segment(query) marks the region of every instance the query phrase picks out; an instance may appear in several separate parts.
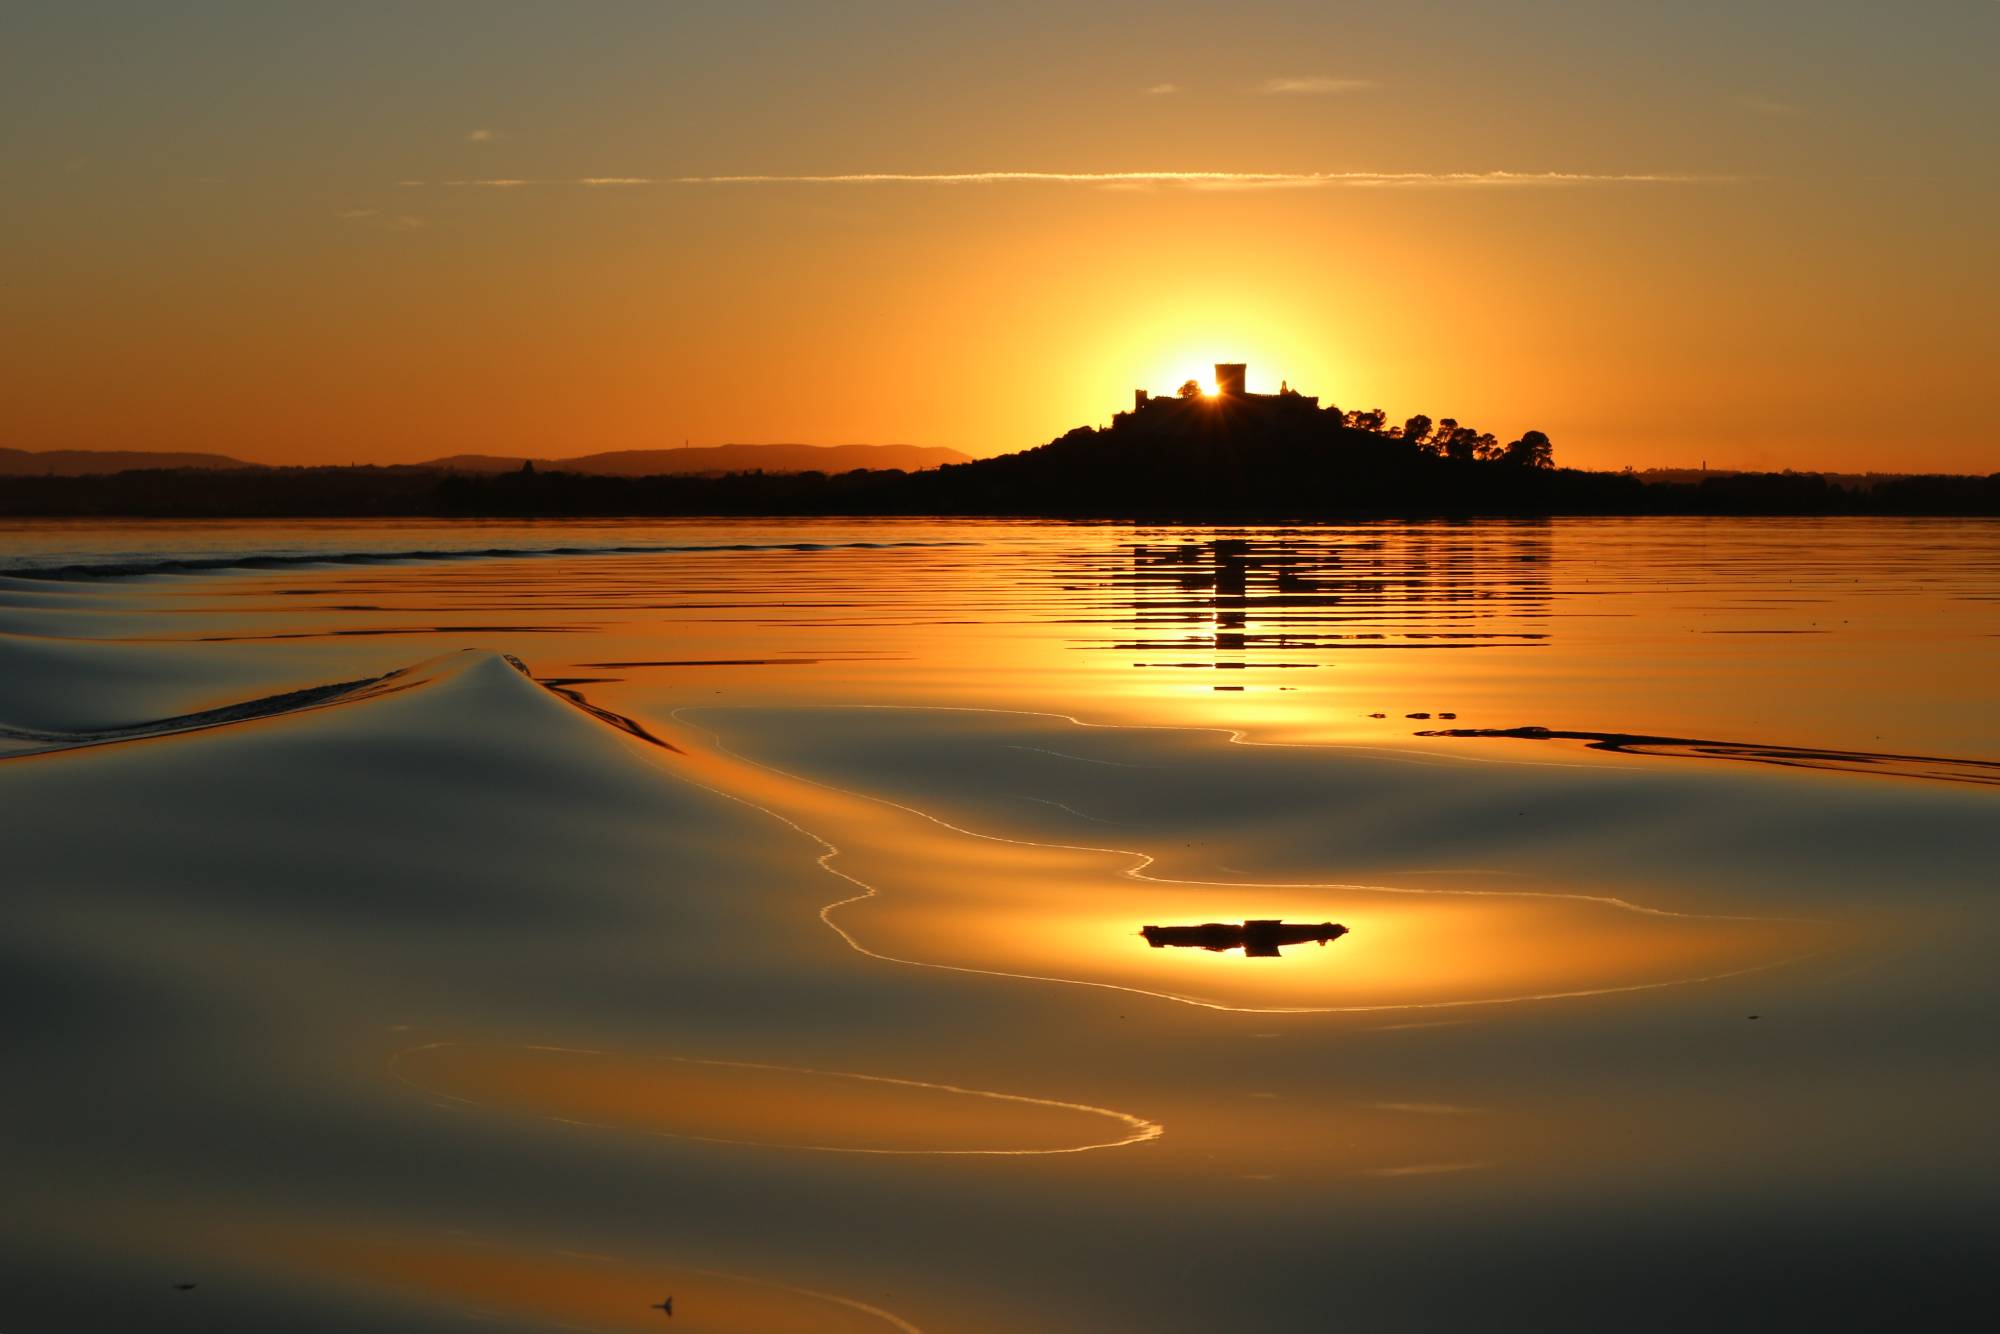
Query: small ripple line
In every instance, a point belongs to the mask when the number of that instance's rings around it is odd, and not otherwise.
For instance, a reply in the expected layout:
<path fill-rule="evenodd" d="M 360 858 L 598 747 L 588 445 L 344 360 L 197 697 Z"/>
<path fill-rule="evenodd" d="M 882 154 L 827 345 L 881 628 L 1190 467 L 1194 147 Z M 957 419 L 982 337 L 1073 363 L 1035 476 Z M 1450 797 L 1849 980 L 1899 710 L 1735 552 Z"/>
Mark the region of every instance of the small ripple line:
<path fill-rule="evenodd" d="M 1125 1124 L 1130 1132 L 1121 1138 L 1088 1144 L 1038 1149 L 917 1149 L 861 1147 L 739 1139 L 662 1130 L 640 1131 L 650 1135 L 707 1143 L 816 1152 L 880 1156 L 1021 1157 L 1068 1155 L 1129 1146 L 1159 1138 L 1166 1130 L 1162 1124 L 1137 1115 L 1085 1103 L 970 1088 L 952 1084 L 905 1078 L 742 1061 L 655 1055 L 643 1059 L 718 1068 L 813 1076 L 918 1089 L 1102 1116 Z M 426 1051 L 496 1045 L 437 1040 L 401 1050 L 389 1057 L 390 1072 L 398 1081 L 425 1094 L 469 1106 L 491 1109 L 489 1104 L 432 1089 L 397 1069 L 402 1059 Z M 523 1043 L 517 1050 L 614 1057 L 621 1054 L 599 1049 Z M 593 1129 L 616 1129 L 599 1123 L 558 1116 L 543 1116 L 547 1120 Z"/>

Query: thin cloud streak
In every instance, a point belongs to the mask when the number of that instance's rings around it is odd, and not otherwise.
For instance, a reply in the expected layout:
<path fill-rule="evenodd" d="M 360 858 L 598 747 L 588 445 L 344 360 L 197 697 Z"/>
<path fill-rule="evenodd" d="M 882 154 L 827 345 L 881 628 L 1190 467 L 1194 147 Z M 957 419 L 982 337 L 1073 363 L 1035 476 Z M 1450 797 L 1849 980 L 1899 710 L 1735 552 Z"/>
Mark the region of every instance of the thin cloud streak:
<path fill-rule="evenodd" d="M 1373 80 L 1324 76 L 1306 77 L 1274 77 L 1259 85 L 1256 91 L 1265 95 L 1325 95 L 1364 90 L 1378 86 Z"/>
<path fill-rule="evenodd" d="M 1128 188 L 1154 186 L 1212 189 L 1580 186 L 1607 184 L 1710 184 L 1737 181 L 1736 176 L 1669 172 L 1605 173 L 1579 172 L 1523 172 L 1502 170 L 1475 172 L 1273 172 L 1159 171 L 1078 172 L 992 171 L 933 173 L 750 174 L 653 177 L 521 178 L 462 178 L 435 182 L 441 188 L 503 189 L 566 187 L 603 188 L 787 185 L 1075 185 Z M 405 187 L 422 188 L 427 182 L 403 181 Z"/>

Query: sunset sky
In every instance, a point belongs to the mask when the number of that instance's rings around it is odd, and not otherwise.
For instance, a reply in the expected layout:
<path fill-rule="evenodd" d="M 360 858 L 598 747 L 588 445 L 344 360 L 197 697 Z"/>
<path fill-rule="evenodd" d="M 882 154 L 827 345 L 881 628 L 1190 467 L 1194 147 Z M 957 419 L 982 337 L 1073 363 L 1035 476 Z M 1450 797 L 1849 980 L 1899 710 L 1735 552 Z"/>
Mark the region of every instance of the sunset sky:
<path fill-rule="evenodd" d="M 1543 428 L 1570 465 L 2000 469 L 1993 391 L 2000 276 L 2000 4 L 1991 0 L 1325 4 L 588 3 L 65 3 L 9 5 L 0 20 L 0 163 L 8 183 L 1 271 L 0 445 L 21 448 L 209 449 L 267 462 L 394 462 L 464 451 L 547 455 L 741 441 L 910 442 L 992 454 L 1034 445 L 1230 359 L 1250 362 L 1253 390 L 1290 384 L 1340 406 L 1454 417 L 1502 436 Z"/>

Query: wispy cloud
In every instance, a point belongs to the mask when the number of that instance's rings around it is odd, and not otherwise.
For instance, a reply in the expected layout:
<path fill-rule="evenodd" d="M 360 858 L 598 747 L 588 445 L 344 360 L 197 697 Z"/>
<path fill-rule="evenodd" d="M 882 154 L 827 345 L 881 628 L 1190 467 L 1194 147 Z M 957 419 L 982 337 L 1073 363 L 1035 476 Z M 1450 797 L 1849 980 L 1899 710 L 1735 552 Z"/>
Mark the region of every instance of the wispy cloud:
<path fill-rule="evenodd" d="M 1377 86 L 1373 80 L 1326 76 L 1272 77 L 1257 87 L 1256 91 L 1266 95 L 1325 95 L 1359 91 Z"/>
<path fill-rule="evenodd" d="M 1373 171 L 1321 172 L 1162 171 L 1066 172 L 1034 171 L 981 171 L 924 173 L 748 174 L 641 177 L 530 178 L 461 178 L 436 181 L 436 187 L 455 189 L 706 187 L 780 185 L 870 186 L 879 185 L 1074 185 L 1104 187 L 1179 187 L 1199 189 L 1342 188 L 1513 188 L 1632 184 L 1714 184 L 1738 179 L 1731 176 L 1667 172 L 1618 173 L 1496 170 L 1471 172 Z M 417 189 L 433 183 L 406 179 L 400 185 Z"/>
<path fill-rule="evenodd" d="M 1150 86 L 1144 90 L 1149 96 L 1162 96 L 1175 94 L 1181 91 L 1181 85 L 1169 82 L 1162 82 Z"/>
<path fill-rule="evenodd" d="M 477 128 L 468 132 L 465 137 L 468 142 L 479 143 L 486 143 L 494 141 L 498 136 L 494 130 L 487 128 Z"/>

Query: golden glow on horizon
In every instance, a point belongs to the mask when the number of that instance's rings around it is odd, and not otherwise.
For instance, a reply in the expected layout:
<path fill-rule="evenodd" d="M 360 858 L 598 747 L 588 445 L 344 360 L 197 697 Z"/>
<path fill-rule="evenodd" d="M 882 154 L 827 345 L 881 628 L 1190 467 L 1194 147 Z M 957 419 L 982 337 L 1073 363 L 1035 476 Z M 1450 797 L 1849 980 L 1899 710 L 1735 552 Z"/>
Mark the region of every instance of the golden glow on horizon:
<path fill-rule="evenodd" d="M 1246 362 L 1251 392 L 1274 393 L 1281 379 L 1325 405 L 1455 418 L 1506 438 L 1530 427 L 1550 433 L 1561 464 L 1879 465 L 1880 430 L 1819 420 L 1829 373 L 1881 395 L 1931 403 L 1956 454 L 1936 466 L 1976 468 L 1977 433 L 1952 429 L 1953 383 L 1971 374 L 1980 340 L 1943 322 L 1955 351 L 1897 359 L 1895 375 L 1926 384 L 1892 393 L 1823 285 L 1771 308 L 1821 313 L 1774 332 L 1747 318 L 1718 335 L 1707 296 L 1659 228 L 1635 232 L 1630 249 L 1566 251 L 1524 219 L 1489 218 L 1498 234 L 1426 231 L 1405 217 L 1406 197 L 1372 197 L 1327 219 L 1319 197 L 1276 192 L 1178 197 L 1134 215 L 1131 195 L 1067 196 L 1059 216 L 1029 194 L 979 199 L 948 193 L 893 200 L 896 226 L 880 236 L 766 196 L 721 196 L 684 224 L 702 244 L 672 244 L 628 213 L 457 195 L 449 248 L 441 226 L 359 239 L 323 238 L 305 265 L 279 238 L 259 238 L 230 253 L 239 280 L 220 285 L 201 257 L 127 256 L 104 273 L 150 295 L 110 328 L 68 287 L 27 279 L 22 315 L 43 332 L 0 376 L 21 376 L 11 445 L 28 448 L 199 449 L 276 463 L 412 462 L 454 453 L 563 455 L 744 441 L 913 442 L 987 455 L 1029 448 L 1129 407 L 1135 387 L 1167 395 L 1222 362 Z M 550 251 L 542 280 L 515 285 L 524 226 L 592 240 Z M 1222 229 L 1263 237 L 1225 270 L 1178 271 Z M 1505 243 L 1518 262 L 1494 266 L 1482 247 Z M 393 293 L 398 318 L 385 324 L 380 297 Z M 1492 321 L 1459 318 L 1473 310 L 1509 313 Z M 89 391 L 115 372 L 118 393 Z"/>
<path fill-rule="evenodd" d="M 1544 429 L 1565 465 L 1991 469 L 1989 296 L 2000 273 L 1977 221 L 1993 212 L 1988 144 L 1940 98 L 1884 96 L 1896 115 L 1759 113 L 1635 43 L 1578 62 L 1563 24 L 1546 86 L 1589 114 L 1548 123 L 1521 81 L 1470 128 L 1443 101 L 1411 96 L 1410 51 L 1479 56 L 1477 26 L 1416 11 L 1234 24 L 1172 95 L 1136 97 L 1105 69 L 1185 60 L 1181 24 L 1112 25 L 1062 12 L 1030 24 L 961 5 L 880 43 L 866 21 L 838 26 L 877 66 L 864 82 L 814 42 L 743 40 L 756 21 L 720 10 L 671 42 L 647 24 L 617 35 L 618 60 L 555 59 L 544 72 L 565 116 L 535 128 L 442 131 L 413 105 L 378 96 L 405 31 L 357 19 L 380 40 L 311 44 L 330 105 L 247 84 L 225 132 L 211 90 L 245 59 L 201 23 L 168 24 L 140 67 L 76 60 L 95 38 L 84 14 L 31 24 L 31 46 L 77 29 L 22 64 L 26 173 L 8 282 L 10 327 L 34 330 L 0 364 L 12 448 L 203 450 L 279 464 L 412 462 L 460 452 L 550 456 L 734 442 L 915 442 L 988 455 L 1026 449 L 1237 360 L 1259 394 L 1286 382 L 1325 405 L 1454 418 L 1505 438 Z M 1283 80 L 1285 95 L 1257 93 L 1315 31 L 1381 80 Z M 1958 98 L 1991 98 L 1969 64 L 1960 86 L 1932 71 L 1991 44 L 1963 32 L 1904 68 Z M 1963 15 L 1918 26 L 1880 18 L 1875 48 L 1934 41 Z M 484 64 L 453 72 L 455 105 L 491 104 Z M 592 181 L 581 188 L 413 188 L 408 181 Z M 1684 17 L 1720 58 L 1743 47 L 1721 18 Z M 154 123 L 185 157 L 169 171 L 131 124 Z M 1882 172 L 1867 211 L 1850 209 L 1856 162 Z M 725 86 L 766 106 L 759 116 L 719 115 Z M 1869 89 L 1894 68 L 1875 54 L 1845 83 Z M 1295 188 L 1325 173 L 1379 176 L 1382 184 Z M 1050 75 L 1022 86 L 1024 55 Z"/>

